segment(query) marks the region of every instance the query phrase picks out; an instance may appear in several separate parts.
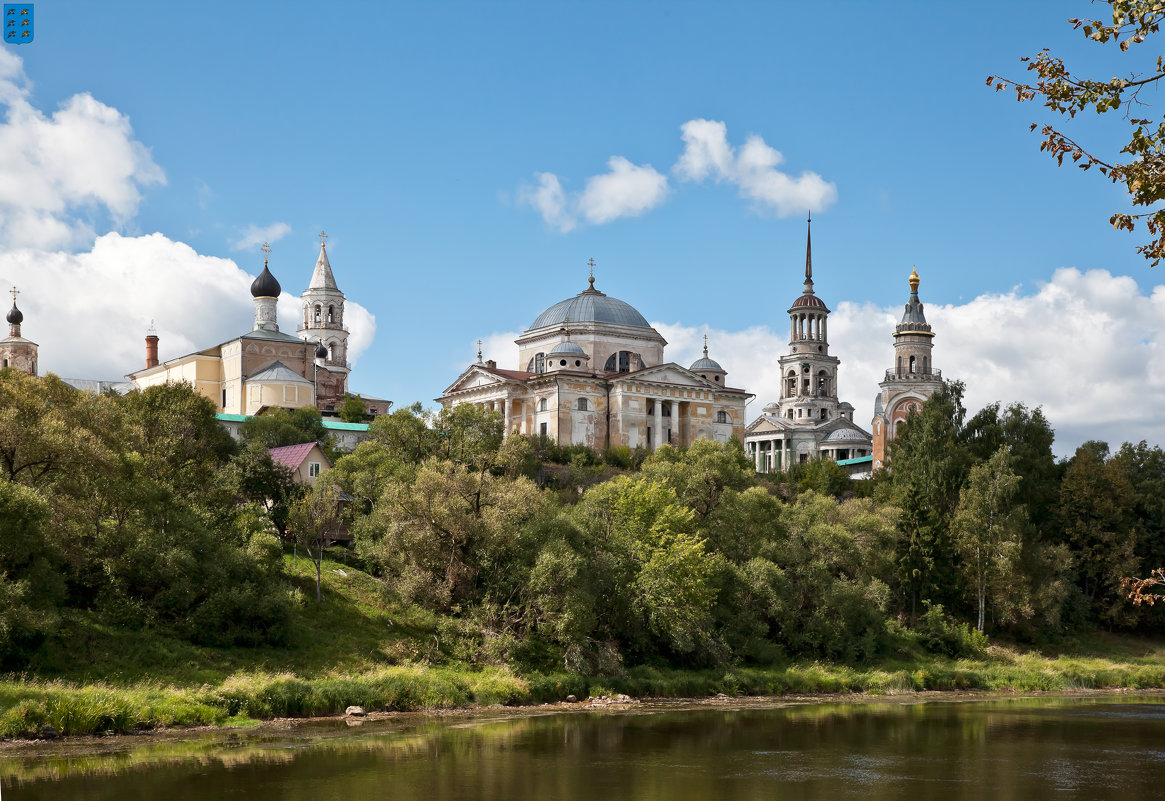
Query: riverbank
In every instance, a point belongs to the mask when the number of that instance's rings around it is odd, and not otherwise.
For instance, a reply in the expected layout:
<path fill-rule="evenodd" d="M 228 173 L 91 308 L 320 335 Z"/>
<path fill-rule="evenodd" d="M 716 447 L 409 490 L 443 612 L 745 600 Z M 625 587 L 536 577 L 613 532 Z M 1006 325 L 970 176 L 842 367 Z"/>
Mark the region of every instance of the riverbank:
<path fill-rule="evenodd" d="M 939 691 L 977 691 L 1017 693 L 1099 690 L 1153 690 L 1165 688 L 1165 654 L 1159 646 L 1144 644 L 1141 654 L 1123 658 L 1065 654 L 1051 656 L 994 645 L 982 659 L 929 659 L 908 664 L 890 662 L 868 667 L 806 663 L 776 667 L 699 671 L 663 670 L 647 667 L 632 668 L 622 676 L 588 677 L 563 674 L 519 676 L 506 669 L 477 670 L 411 665 L 386 667 L 358 674 L 309 677 L 288 673 L 238 673 L 220 683 L 186 687 L 149 682 L 121 686 L 12 678 L 0 682 L 0 738 L 45 738 L 143 732 L 186 727 L 248 727 L 279 718 L 312 718 L 339 715 L 351 705 L 373 712 L 400 712 L 532 705 L 623 694 L 638 699 L 729 698 L 853 694 L 880 696 Z"/>

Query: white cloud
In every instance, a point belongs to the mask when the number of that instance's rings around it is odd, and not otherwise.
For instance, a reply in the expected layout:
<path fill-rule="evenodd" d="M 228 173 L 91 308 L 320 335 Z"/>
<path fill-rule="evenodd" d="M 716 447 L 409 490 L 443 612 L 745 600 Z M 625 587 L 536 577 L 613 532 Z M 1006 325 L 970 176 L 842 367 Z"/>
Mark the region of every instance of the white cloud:
<path fill-rule="evenodd" d="M 254 309 L 249 290 L 253 277 L 231 260 L 197 254 L 190 246 L 157 233 L 136 238 L 110 233 L 96 239 L 91 250 L 77 254 L 23 249 L 0 253 L 0 285 L 21 288 L 19 303 L 24 314 L 23 335 L 39 343 L 41 372 L 51 371 L 69 377 L 115 379 L 144 365 L 144 335 L 152 319 L 159 332 L 161 357 L 165 360 L 210 347 L 251 329 Z M 349 360 L 355 363 L 374 338 L 375 318 L 358 303 L 346 302 L 346 321 L 350 329 Z M 279 302 L 280 329 L 294 334 L 301 314 L 299 298 L 285 291 Z M 296 291 L 310 279 L 310 264 L 296 273 L 273 262 L 272 270 L 285 286 Z"/>
<path fill-rule="evenodd" d="M 795 177 L 776 168 L 785 160 L 782 154 L 770 146 L 758 135 L 750 135 L 738 153 L 728 142 L 725 122 L 694 118 L 681 126 L 685 149 L 672 170 L 682 180 L 701 182 L 711 177 L 716 181 L 737 184 L 741 194 L 762 207 L 769 207 L 782 217 L 798 212 L 823 210 L 837 200 L 837 187 L 814 172 L 804 172 Z"/>
<path fill-rule="evenodd" d="M 1056 433 L 1055 453 L 1066 457 L 1085 439 L 1103 439 L 1112 445 L 1144 439 L 1165 446 L 1165 328 L 1165 284 L 1143 293 L 1132 278 L 1097 270 L 1085 272 L 1065 267 L 1027 294 L 1015 289 L 1003 294 L 985 294 L 965 304 L 926 305 L 926 315 L 935 332 L 934 363 L 946 378 L 962 380 L 966 385 L 965 403 L 971 414 L 993 401 L 1040 406 Z M 855 405 L 855 421 L 868 430 L 878 383 L 893 364 L 893 329 L 901 314 L 901 307 L 887 309 L 843 300 L 829 318 L 830 352 L 840 358 L 839 397 Z M 777 358 L 788 350 L 787 333 L 760 326 L 740 331 L 724 331 L 688 326 L 654 324 L 669 341 L 666 357 L 686 366 L 699 357 L 704 332 L 709 334 L 709 354 L 728 371 L 728 385 L 741 386 L 758 396 L 749 406 L 749 420 L 758 416 L 763 405 L 779 399 Z M 909 293 L 903 281 L 903 302 Z"/>
<path fill-rule="evenodd" d="M 541 215 L 546 223 L 564 233 L 573 229 L 578 224 L 573 215 L 567 211 L 567 200 L 558 177 L 551 172 L 534 173 L 538 185 L 521 187 L 518 192 L 518 200 L 535 208 Z"/>
<path fill-rule="evenodd" d="M 253 224 L 248 225 L 235 240 L 231 241 L 231 249 L 237 251 L 244 251 L 256 249 L 264 243 L 275 242 L 289 233 L 291 229 L 288 224 L 281 222 L 275 222 L 266 226 L 260 226 Z"/>
<path fill-rule="evenodd" d="M 667 178 L 649 165 L 637 165 L 622 156 L 613 156 L 607 161 L 608 173 L 589 177 L 582 192 L 566 194 L 557 175 L 546 172 L 534 174 L 538 185 L 520 187 L 518 194 L 519 200 L 537 209 L 547 224 L 565 233 L 575 228 L 581 218 L 592 224 L 602 224 L 624 217 L 639 216 L 663 202 L 669 190 Z"/>
<path fill-rule="evenodd" d="M 612 156 L 608 162 L 609 172 L 589 179 L 578 201 L 579 212 L 592 224 L 602 224 L 624 216 L 638 216 L 662 202 L 668 191 L 668 179 L 649 165 L 638 166 L 621 156 Z"/>
<path fill-rule="evenodd" d="M 94 216 L 105 215 L 114 226 L 122 226 L 136 213 L 141 199 L 141 187 L 165 182 L 164 172 L 153 161 L 147 148 L 134 139 L 129 118 L 85 93 L 71 96 L 49 117 L 29 103 L 30 88 L 19 56 L 0 50 L 0 104 L 7 106 L 4 123 L 0 123 L 0 244 L 10 247 L 58 248 L 82 246 L 93 240 Z"/>

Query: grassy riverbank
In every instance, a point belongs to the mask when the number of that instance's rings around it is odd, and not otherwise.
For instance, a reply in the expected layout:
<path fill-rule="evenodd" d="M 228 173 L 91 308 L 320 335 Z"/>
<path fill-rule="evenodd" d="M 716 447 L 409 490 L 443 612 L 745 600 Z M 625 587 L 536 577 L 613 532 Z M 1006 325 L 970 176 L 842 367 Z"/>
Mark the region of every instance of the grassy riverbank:
<path fill-rule="evenodd" d="M 295 639 L 288 648 L 230 649 L 201 648 L 152 630 L 127 631 L 104 626 L 86 615 L 71 616 L 28 673 L 0 681 L 0 738 L 39 736 L 50 729 L 65 736 L 110 732 L 123 733 L 168 727 L 247 725 L 259 719 L 338 714 L 351 704 L 374 710 L 413 710 L 501 704 L 528 704 L 614 693 L 643 697 L 678 698 L 714 695 L 768 695 L 860 692 L 886 694 L 927 690 L 1054 691 L 1092 689 L 1153 689 L 1165 687 L 1165 642 L 1103 636 L 1063 644 L 1052 650 L 994 645 L 980 658 L 958 660 L 928 655 L 903 656 L 860 666 L 801 662 L 756 667 L 690 671 L 635 667 L 620 676 L 518 675 L 504 668 L 475 669 L 458 658 L 466 645 L 449 621 L 385 602 L 378 582 L 359 571 L 341 564 L 325 564 L 326 604 L 302 603 L 295 624 Z M 288 566 L 301 590 L 306 591 L 312 575 L 306 560 Z"/>

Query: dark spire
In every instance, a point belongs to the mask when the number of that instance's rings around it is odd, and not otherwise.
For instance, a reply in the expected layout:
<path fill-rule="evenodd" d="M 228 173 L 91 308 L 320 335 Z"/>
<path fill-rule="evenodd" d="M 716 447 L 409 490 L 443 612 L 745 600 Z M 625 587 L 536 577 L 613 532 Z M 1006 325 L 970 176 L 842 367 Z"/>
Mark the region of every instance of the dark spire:
<path fill-rule="evenodd" d="M 806 258 L 805 271 L 804 294 L 813 294 L 812 263 L 811 240 L 811 212 L 807 222 L 807 235 Z"/>

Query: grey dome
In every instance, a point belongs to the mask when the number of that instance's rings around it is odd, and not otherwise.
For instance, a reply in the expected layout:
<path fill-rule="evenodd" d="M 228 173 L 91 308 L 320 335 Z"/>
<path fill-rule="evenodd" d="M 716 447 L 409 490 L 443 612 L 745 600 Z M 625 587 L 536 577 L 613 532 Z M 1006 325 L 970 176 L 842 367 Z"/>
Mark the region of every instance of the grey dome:
<path fill-rule="evenodd" d="M 15 325 L 22 323 L 23 319 L 23 315 L 14 301 L 12 308 L 8 313 L 5 320 L 10 324 Z"/>
<path fill-rule="evenodd" d="M 315 350 L 315 354 L 316 358 L 326 358 L 328 354 L 328 350 L 324 344 L 320 342 Z"/>
<path fill-rule="evenodd" d="M 279 297 L 281 290 L 281 286 L 269 270 L 265 261 L 264 269 L 251 285 L 251 295 L 256 298 L 263 297 Z"/>
<path fill-rule="evenodd" d="M 556 345 L 550 350 L 549 355 L 553 356 L 564 355 L 587 357 L 586 352 L 578 345 L 569 341 L 565 341 Z"/>
<path fill-rule="evenodd" d="M 856 429 L 846 428 L 839 428 L 828 435 L 823 442 L 854 442 L 858 441 L 865 442 L 870 440 L 870 437 L 863 432 Z"/>
<path fill-rule="evenodd" d="M 699 359 L 690 366 L 690 371 L 697 372 L 702 370 L 709 371 L 714 371 L 725 372 L 719 363 L 705 356 Z"/>
<path fill-rule="evenodd" d="M 580 323 L 605 323 L 647 328 L 651 327 L 645 318 L 630 304 L 593 289 L 593 286 L 578 295 L 555 304 L 541 313 L 530 326 L 531 330 L 553 325 Z"/>

